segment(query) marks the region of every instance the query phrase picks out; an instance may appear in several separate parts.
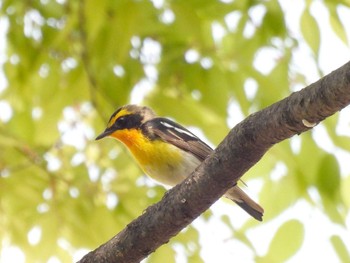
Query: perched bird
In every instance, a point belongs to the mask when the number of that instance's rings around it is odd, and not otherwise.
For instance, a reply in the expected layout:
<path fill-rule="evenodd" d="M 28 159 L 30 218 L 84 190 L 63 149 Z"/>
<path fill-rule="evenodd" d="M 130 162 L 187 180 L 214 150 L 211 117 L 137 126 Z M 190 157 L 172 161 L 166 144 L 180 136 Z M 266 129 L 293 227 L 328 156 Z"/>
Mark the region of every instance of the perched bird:
<path fill-rule="evenodd" d="M 111 116 L 106 129 L 95 139 L 98 140 L 107 137 L 111 137 L 120 141 L 127 147 L 146 174 L 157 181 L 165 185 L 174 186 L 182 181 L 195 170 L 195 168 L 214 150 L 184 127 L 173 121 L 166 118 L 158 117 L 155 114 L 150 108 L 134 105 L 126 105 L 116 110 Z M 262 221 L 263 212 L 263 208 L 255 202 L 236 185 L 225 193 L 225 196 L 235 202 L 249 214 L 257 220 Z"/>

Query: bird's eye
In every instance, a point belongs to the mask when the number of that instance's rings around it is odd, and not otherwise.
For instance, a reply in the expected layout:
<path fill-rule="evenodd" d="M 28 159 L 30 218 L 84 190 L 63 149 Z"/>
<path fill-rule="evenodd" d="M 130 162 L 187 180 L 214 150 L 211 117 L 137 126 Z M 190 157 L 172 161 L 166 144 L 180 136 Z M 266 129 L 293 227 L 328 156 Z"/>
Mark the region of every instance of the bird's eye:
<path fill-rule="evenodd" d="M 125 125 L 126 121 L 127 120 L 125 116 L 121 116 L 123 117 L 118 118 L 115 123 L 115 125 L 120 126 L 118 127 Z"/>

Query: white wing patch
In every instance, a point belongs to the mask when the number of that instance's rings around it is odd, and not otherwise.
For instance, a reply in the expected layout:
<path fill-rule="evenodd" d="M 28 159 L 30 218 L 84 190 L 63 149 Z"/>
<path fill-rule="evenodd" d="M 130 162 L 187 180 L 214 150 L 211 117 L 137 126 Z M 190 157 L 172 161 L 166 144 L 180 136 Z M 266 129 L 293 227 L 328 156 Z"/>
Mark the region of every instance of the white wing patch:
<path fill-rule="evenodd" d="M 186 134 L 186 135 L 191 137 L 198 138 L 195 135 L 188 131 L 174 126 L 169 123 L 161 121 L 161 124 L 166 127 L 174 130 L 180 133 Z M 171 134 L 176 135 L 174 136 L 179 137 L 174 133 Z"/>

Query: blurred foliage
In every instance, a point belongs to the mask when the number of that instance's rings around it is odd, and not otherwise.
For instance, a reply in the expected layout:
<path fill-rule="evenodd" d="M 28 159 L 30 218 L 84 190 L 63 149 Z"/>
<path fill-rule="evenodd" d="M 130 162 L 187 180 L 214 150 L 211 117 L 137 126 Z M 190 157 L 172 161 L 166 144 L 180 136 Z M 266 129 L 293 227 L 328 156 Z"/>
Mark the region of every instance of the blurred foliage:
<path fill-rule="evenodd" d="M 109 115 L 118 107 L 131 101 L 140 101 L 154 108 L 158 114 L 171 117 L 185 125 L 199 127 L 210 142 L 216 145 L 224 138 L 239 113 L 231 112 L 234 105 L 244 117 L 287 96 L 294 88 L 306 85 L 305 69 L 293 66 L 293 54 L 303 42 L 307 44 L 317 65 L 320 50 L 322 29 L 311 11 L 313 1 L 307 0 L 300 18 L 301 39 L 293 35 L 287 26 L 284 13 L 278 1 L 197 1 L 158 1 L 104 0 L 58 1 L 49 0 L 17 1 L 5 0 L 1 3 L 1 23 L 6 29 L 6 48 L 2 60 L 6 83 L 0 94 L 0 217 L 1 245 L 17 245 L 24 253 L 28 262 L 43 262 L 53 257 L 63 262 L 70 262 L 75 251 L 80 248 L 93 249 L 113 236 L 151 204 L 161 199 L 164 189 L 151 183 L 145 178 L 121 145 L 110 140 L 94 143 L 94 136 L 103 130 Z M 333 222 L 344 228 L 350 205 L 349 176 L 340 174 L 339 163 L 332 153 L 318 146 L 311 131 L 290 142 L 284 142 L 273 148 L 245 177 L 247 182 L 251 179 L 262 183 L 259 199 L 266 212 L 265 222 L 272 220 L 301 200 L 305 200 L 323 213 Z M 271 242 L 266 255 L 258 255 L 252 241 L 244 233 L 259 224 L 250 219 L 239 229 L 232 228 L 233 238 L 241 241 L 259 262 L 283 262 L 299 250 L 303 242 L 305 229 L 302 222 L 292 218 L 280 226 Z M 179 250 L 190 262 L 202 262 L 198 230 L 190 226 L 150 256 L 147 262 L 175 262 Z M 331 27 L 338 38 L 348 45 L 348 39 L 338 13 L 338 7 L 349 8 L 349 1 L 324 1 Z M 337 149 L 349 151 L 349 135 L 337 135 L 338 115 L 322 124 Z M 333 233 L 330 241 L 340 259 L 349 259 L 349 251 L 338 233 Z M 284 175 L 276 178 L 271 175 L 278 164 L 287 168 Z M 265 51 L 274 56 L 265 56 L 259 67 L 257 60 Z M 316 190 L 321 198 L 318 202 L 310 193 L 310 189 Z M 222 224 L 230 225 L 230 221 L 223 218 Z M 205 214 L 205 218 L 211 218 L 210 212 Z"/>
<path fill-rule="evenodd" d="M 267 254 L 262 258 L 257 258 L 257 262 L 284 262 L 295 253 L 299 250 L 303 242 L 304 234 L 303 226 L 300 221 L 295 220 L 291 220 L 286 222 L 281 226 L 280 226 L 271 243 Z M 285 238 L 293 235 L 293 243 L 289 238 Z"/>

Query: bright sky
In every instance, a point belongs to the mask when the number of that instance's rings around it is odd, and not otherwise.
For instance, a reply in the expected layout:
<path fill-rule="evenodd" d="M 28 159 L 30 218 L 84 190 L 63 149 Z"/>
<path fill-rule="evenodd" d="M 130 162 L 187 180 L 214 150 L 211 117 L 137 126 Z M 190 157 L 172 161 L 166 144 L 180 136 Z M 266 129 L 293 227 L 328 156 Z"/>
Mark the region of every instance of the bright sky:
<path fill-rule="evenodd" d="M 329 234 L 339 233 L 345 244 L 350 244 L 350 216 L 348 216 L 346 229 L 335 225 L 319 211 L 304 201 L 300 201 L 280 216 L 270 222 L 263 223 L 255 229 L 249 231 L 247 235 L 253 242 L 259 255 L 264 255 L 267 251 L 269 243 L 278 227 L 288 219 L 295 218 L 304 223 L 305 231 L 305 238 L 302 249 L 287 262 L 334 262 L 338 259 L 329 242 Z M 237 241 L 231 238 L 232 233 L 230 229 L 221 223 L 221 216 L 225 215 L 229 217 L 234 227 L 240 227 L 248 218 L 238 207 L 226 202 L 218 201 L 212 208 L 214 216 L 207 222 L 199 218 L 194 222 L 194 226 L 199 229 L 202 248 L 202 255 L 206 263 L 225 263 L 232 262 L 232 259 L 237 259 L 241 262 L 254 262 L 251 252 Z M 350 60 L 350 49 L 342 43 L 329 27 L 327 13 L 321 1 L 314 1 L 311 9 L 322 29 L 320 57 L 321 67 L 326 74 L 346 63 Z M 309 84 L 319 79 L 310 51 L 304 43 L 293 55 L 295 66 L 304 70 Z M 280 0 L 286 15 L 287 24 L 293 35 L 302 40 L 299 27 L 299 18 L 304 6 L 304 1 L 300 0 L 289 1 Z M 279 56 L 278 51 L 270 49 L 263 49 L 258 55 L 254 65 L 263 73 L 274 67 L 275 59 Z M 11 262 L 26 262 L 19 248 L 11 246 L 2 250 L 0 254 L 0 263 Z M 147 78 L 136 86 L 134 94 L 140 94 L 139 90 L 150 90 L 157 77 L 157 73 L 151 62 L 146 69 Z M 0 18 L 0 58 L 5 58 L 5 44 L 7 24 L 6 19 Z M 314 136 L 320 138 L 321 146 L 327 149 L 334 149 L 325 136 L 321 126 L 314 129 Z M 8 103 L 0 100 L 1 121 L 5 122 L 12 116 L 12 110 Z M 343 160 L 350 157 L 338 152 L 337 157 L 341 162 L 342 174 L 350 174 L 350 166 Z M 257 196 L 262 182 L 249 182 L 249 188 L 245 190 L 252 196 Z M 256 23 L 260 23 L 261 18 L 265 11 L 262 5 L 256 7 L 251 11 Z M 5 59 L 0 59 L 0 92 L 6 87 L 7 83 L 2 68 Z M 350 25 L 350 10 L 341 9 L 340 12 L 344 25 Z M 224 33 L 219 25 L 214 25 L 214 37 L 218 42 Z M 149 43 L 150 50 L 144 50 L 144 54 L 159 53 L 159 47 L 156 43 Z M 37 242 L 40 233 L 34 228 L 28 236 L 30 242 Z M 185 54 L 188 61 L 199 59 L 194 50 Z M 183 250 L 182 246 L 175 246 L 178 253 L 177 262 L 186 262 L 181 255 Z M 349 134 L 349 121 L 344 116 L 343 129 Z M 231 126 L 243 119 L 243 115 L 237 118 L 229 120 Z M 234 14 L 226 18 L 228 23 L 234 23 L 237 19 Z M 79 250 L 75 255 L 76 261 L 86 252 L 86 250 Z M 254 34 L 254 27 L 247 26 L 245 34 Z M 142 96 L 133 96 L 133 103 L 142 102 Z M 279 167 L 274 176 L 280 176 L 284 171 L 284 167 Z M 256 90 L 255 82 L 247 83 L 249 90 Z M 121 67 L 115 66 L 115 74 L 124 74 Z M 310 190 L 315 201 L 319 200 L 316 191 Z M 345 116 L 349 116 L 350 110 L 346 109 L 341 113 Z M 71 134 L 71 138 L 66 139 L 75 141 L 76 135 Z M 211 61 L 200 61 L 206 65 L 210 66 Z M 171 13 L 163 19 L 171 21 Z M 49 263 L 56 263 L 58 259 L 52 258 Z M 133 43 L 137 45 L 138 40 L 134 38 Z M 348 37 L 350 37 L 350 30 L 348 26 Z M 294 87 L 295 90 L 303 87 Z M 70 115 L 69 108 L 66 114 Z"/>

